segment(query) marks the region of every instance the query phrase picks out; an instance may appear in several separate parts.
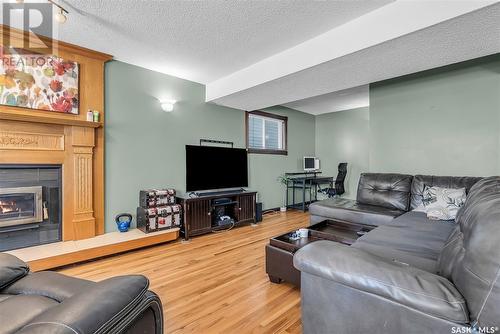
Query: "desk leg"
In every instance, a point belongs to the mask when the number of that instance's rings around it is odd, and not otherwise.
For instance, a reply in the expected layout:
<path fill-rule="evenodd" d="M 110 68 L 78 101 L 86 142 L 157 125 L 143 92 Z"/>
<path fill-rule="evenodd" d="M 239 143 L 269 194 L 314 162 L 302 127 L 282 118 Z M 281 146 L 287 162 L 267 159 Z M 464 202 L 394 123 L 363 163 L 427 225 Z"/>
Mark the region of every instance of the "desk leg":
<path fill-rule="evenodd" d="M 305 187 L 306 183 L 305 178 L 302 183 L 302 210 L 303 212 L 307 211 L 305 209 L 306 204 L 305 203 L 305 189 L 306 191 Z"/>
<path fill-rule="evenodd" d="M 285 192 L 286 192 L 285 199 L 286 197 L 285 207 L 288 208 L 288 197 L 289 187 L 289 183 L 287 180 Z"/>
<path fill-rule="evenodd" d="M 311 204 L 312 196 L 312 182 L 309 182 L 309 204 Z"/>

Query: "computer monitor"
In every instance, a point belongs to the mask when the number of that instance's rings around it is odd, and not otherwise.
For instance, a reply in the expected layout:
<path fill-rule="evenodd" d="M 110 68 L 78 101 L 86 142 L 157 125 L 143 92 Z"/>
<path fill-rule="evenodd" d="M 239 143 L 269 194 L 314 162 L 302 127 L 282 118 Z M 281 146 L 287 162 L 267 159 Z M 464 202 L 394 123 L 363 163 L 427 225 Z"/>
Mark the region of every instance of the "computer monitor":
<path fill-rule="evenodd" d="M 305 172 L 311 172 L 316 171 L 320 169 L 320 164 L 319 159 L 318 159 L 315 157 L 304 157 L 303 160 L 303 168 Z"/>

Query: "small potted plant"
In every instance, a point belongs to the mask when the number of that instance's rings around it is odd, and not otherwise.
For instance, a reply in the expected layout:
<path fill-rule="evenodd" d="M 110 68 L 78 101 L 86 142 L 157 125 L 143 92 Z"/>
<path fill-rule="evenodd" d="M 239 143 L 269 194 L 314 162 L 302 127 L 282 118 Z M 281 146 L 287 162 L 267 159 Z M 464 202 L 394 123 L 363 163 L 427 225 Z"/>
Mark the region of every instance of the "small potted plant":
<path fill-rule="evenodd" d="M 283 204 L 281 208 L 280 206 L 280 210 L 281 212 L 285 212 L 287 211 L 286 202 L 287 190 L 288 192 L 287 187 L 289 180 L 289 178 L 285 175 L 287 174 L 283 174 L 278 177 L 278 182 L 284 186 L 285 190 L 283 194 Z"/>

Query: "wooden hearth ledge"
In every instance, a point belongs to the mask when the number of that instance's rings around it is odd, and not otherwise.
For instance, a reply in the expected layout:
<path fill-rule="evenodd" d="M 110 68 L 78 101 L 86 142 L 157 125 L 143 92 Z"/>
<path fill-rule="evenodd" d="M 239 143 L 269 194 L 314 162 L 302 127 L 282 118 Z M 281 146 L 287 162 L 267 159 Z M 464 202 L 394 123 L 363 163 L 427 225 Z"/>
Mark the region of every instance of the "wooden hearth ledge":
<path fill-rule="evenodd" d="M 6 252 L 21 259 L 29 264 L 32 271 L 37 271 L 49 269 L 119 253 L 170 241 L 177 239 L 179 234 L 179 228 L 173 228 L 167 230 L 146 234 L 136 228 L 124 233 L 114 232 L 105 234 L 84 240 L 60 242 L 20 249 Z"/>

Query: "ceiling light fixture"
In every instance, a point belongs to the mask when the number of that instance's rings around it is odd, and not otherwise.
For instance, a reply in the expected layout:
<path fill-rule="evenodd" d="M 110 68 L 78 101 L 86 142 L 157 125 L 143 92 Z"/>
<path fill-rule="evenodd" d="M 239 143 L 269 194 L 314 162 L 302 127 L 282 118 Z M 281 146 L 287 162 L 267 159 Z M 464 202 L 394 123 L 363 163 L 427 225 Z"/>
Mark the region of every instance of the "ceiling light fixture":
<path fill-rule="evenodd" d="M 70 13 L 65 9 L 65 8 L 60 5 L 56 3 L 52 0 L 49 0 L 47 1 L 58 8 L 58 12 L 54 17 L 57 22 L 61 24 L 65 23 L 67 20 L 67 16 L 65 15 Z"/>
<path fill-rule="evenodd" d="M 57 22 L 62 24 L 66 22 L 67 18 L 62 9 L 60 9 L 60 11 L 55 15 L 55 19 Z"/>
<path fill-rule="evenodd" d="M 161 107 L 165 112 L 169 112 L 173 111 L 174 105 L 177 102 L 174 100 L 163 100 L 159 103 L 161 103 Z"/>

